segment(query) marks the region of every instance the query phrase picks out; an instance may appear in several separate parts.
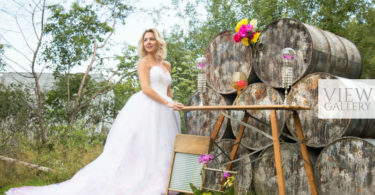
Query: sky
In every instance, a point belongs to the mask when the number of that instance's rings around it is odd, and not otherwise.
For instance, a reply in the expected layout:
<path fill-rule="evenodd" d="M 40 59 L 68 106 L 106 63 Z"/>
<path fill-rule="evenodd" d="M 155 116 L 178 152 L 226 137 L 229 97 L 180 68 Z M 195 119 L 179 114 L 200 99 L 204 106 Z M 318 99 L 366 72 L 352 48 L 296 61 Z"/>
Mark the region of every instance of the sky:
<path fill-rule="evenodd" d="M 5 60 L 12 65 L 5 70 L 12 72 L 16 71 L 21 72 L 30 71 L 30 60 L 27 59 L 32 59 L 32 51 L 36 46 L 37 40 L 31 24 L 31 8 L 29 3 L 36 0 L 0 0 L 0 43 L 8 45 L 13 45 L 15 49 L 11 50 L 8 49 L 5 54 L 9 59 Z M 144 12 L 140 11 L 130 14 L 126 20 L 126 24 L 122 25 L 119 21 L 117 24 L 115 34 L 111 37 L 111 41 L 113 41 L 114 45 L 110 52 L 113 54 L 121 52 L 121 45 L 125 43 L 136 46 L 139 39 L 143 31 L 154 26 L 160 31 L 170 32 L 172 27 L 177 23 L 181 23 L 180 19 L 174 17 L 177 10 L 171 9 L 167 9 L 162 15 L 160 19 L 160 24 L 156 25 L 151 17 L 150 17 Z M 171 2 L 173 0 L 130 0 L 131 3 L 138 9 L 152 10 L 164 7 L 172 7 Z M 54 2 L 58 3 L 67 8 L 76 0 L 55 0 Z M 51 72 L 49 70 L 43 69 L 41 67 L 37 67 L 37 71 Z M 78 69 L 74 72 L 83 72 L 84 68 Z M 22 27 L 23 33 L 20 32 L 19 27 Z"/>

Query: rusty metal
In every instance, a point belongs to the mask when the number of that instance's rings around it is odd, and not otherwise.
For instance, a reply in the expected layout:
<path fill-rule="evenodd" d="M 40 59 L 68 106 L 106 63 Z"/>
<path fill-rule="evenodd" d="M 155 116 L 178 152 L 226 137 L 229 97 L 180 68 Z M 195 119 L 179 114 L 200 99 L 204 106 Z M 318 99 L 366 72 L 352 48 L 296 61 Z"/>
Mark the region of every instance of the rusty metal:
<path fill-rule="evenodd" d="M 254 69 L 260 80 L 269 85 L 276 88 L 282 88 L 282 63 L 280 55 L 282 49 L 286 47 L 291 47 L 297 52 L 297 63 L 294 68 L 293 83 L 297 82 L 301 78 L 306 75 L 315 72 L 327 72 L 338 76 L 350 78 L 359 78 L 362 70 L 362 59 L 358 49 L 351 41 L 327 31 L 322 30 L 314 26 L 303 23 L 295 19 L 287 18 L 283 18 L 269 24 L 261 34 L 258 41 L 257 49 L 254 58 Z"/>
<path fill-rule="evenodd" d="M 207 61 L 207 70 L 206 72 L 208 85 L 217 92 L 223 94 L 231 94 L 237 92 L 231 85 L 230 81 L 231 77 L 234 72 L 244 72 L 248 79 L 248 83 L 252 83 L 258 79 L 252 67 L 252 51 L 250 47 L 246 47 L 241 43 L 234 43 L 233 38 L 234 32 L 230 31 L 223 31 L 215 36 L 208 45 L 206 50 L 205 57 Z"/>
<path fill-rule="evenodd" d="M 315 169 L 316 179 L 319 191 L 319 194 L 324 195 L 338 194 L 343 195 L 350 195 L 355 194 L 362 195 L 375 194 L 375 139 L 363 139 L 356 137 L 344 137 L 331 143 L 322 150 L 316 162 Z"/>

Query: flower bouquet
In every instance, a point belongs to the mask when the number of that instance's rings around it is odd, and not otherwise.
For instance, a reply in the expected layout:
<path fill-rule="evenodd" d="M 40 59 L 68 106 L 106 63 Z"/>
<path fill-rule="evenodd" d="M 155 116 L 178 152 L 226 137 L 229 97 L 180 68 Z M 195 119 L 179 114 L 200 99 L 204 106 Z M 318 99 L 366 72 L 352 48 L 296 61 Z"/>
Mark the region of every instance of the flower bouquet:
<path fill-rule="evenodd" d="M 236 33 L 233 37 L 233 39 L 236 43 L 241 42 L 246 46 L 249 46 L 249 43 L 253 48 L 254 46 L 258 40 L 260 33 L 260 31 L 256 31 L 257 25 L 257 20 L 255 19 L 251 20 L 249 24 L 247 19 L 242 19 L 242 20 L 238 22 L 235 28 Z"/>

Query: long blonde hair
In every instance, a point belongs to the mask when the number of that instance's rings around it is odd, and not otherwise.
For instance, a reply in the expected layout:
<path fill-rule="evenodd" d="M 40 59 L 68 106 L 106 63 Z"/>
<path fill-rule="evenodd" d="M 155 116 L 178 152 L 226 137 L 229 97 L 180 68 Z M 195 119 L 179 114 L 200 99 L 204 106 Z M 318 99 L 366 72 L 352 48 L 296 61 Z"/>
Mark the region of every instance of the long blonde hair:
<path fill-rule="evenodd" d="M 153 33 L 157 42 L 157 47 L 156 56 L 159 60 L 163 60 L 166 58 L 167 52 L 166 42 L 165 41 L 159 32 L 155 28 L 151 28 L 146 30 L 145 30 L 141 37 L 141 38 L 138 43 L 138 53 L 140 58 L 143 58 L 147 53 L 144 48 L 143 41 L 144 43 L 144 35 L 148 32 L 149 32 Z"/>

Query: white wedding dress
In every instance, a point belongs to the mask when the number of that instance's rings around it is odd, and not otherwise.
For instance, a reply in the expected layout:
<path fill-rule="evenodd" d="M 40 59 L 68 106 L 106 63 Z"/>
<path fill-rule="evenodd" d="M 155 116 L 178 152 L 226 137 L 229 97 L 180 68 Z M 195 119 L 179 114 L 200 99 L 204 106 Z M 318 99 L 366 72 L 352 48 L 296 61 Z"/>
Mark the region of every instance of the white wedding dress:
<path fill-rule="evenodd" d="M 109 133 L 102 153 L 99 157 L 76 173 L 71 179 L 60 183 L 44 186 L 28 186 L 17 188 L 13 188 L 6 192 L 7 195 L 74 195 L 159 195 L 165 193 L 168 179 L 171 156 L 173 151 L 173 147 L 175 135 L 180 132 L 180 120 L 179 113 L 153 100 L 140 91 L 133 95 L 119 113 Z M 159 66 L 153 66 L 150 70 L 150 85 L 156 92 L 166 99 L 171 100 L 167 95 L 167 88 L 171 81 L 171 75 Z"/>

